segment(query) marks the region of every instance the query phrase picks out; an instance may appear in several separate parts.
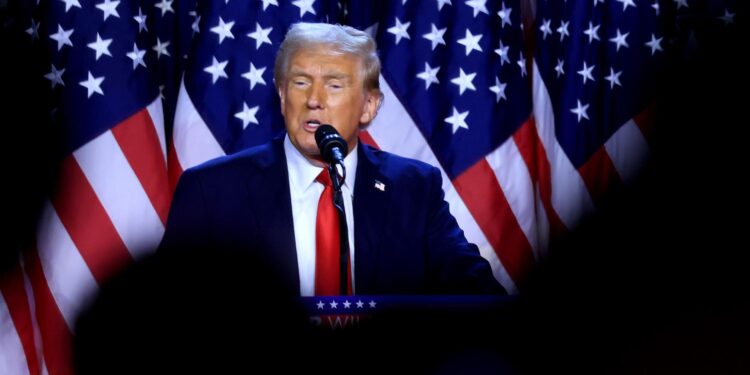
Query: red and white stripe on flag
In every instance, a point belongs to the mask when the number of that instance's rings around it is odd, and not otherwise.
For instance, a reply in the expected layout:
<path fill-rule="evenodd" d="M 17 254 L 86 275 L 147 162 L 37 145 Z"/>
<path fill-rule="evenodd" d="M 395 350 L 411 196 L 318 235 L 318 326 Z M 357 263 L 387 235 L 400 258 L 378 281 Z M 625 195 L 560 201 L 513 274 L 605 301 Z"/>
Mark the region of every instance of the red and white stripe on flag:
<path fill-rule="evenodd" d="M 102 282 L 132 261 L 155 249 L 162 236 L 170 200 L 166 163 L 166 152 L 161 99 L 150 105 L 81 147 L 64 159 L 55 194 L 45 203 L 38 227 L 35 248 L 27 250 L 15 269 L 0 280 L 1 301 L 0 310 L 0 339 L 4 344 L 0 357 L 0 367 L 3 374 L 38 374 L 43 369 L 52 374 L 72 374 L 71 340 L 78 314 L 96 294 Z"/>
<path fill-rule="evenodd" d="M 44 203 L 37 225 L 35 238 L 26 241 L 32 248 L 22 249 L 19 261 L 9 274 L 0 275 L 0 341 L 0 374 L 72 374 L 72 339 L 79 314 L 96 295 L 103 283 L 131 262 L 154 250 L 162 237 L 171 198 L 167 166 L 165 116 L 159 86 L 169 84 L 170 72 L 175 69 L 175 12 L 171 3 L 161 2 L 160 8 L 154 1 L 125 2 L 33 1 L 15 1 L 9 29 L 25 48 L 18 52 L 19 58 L 32 62 L 18 73 L 22 83 L 40 89 L 38 109 L 60 136 L 56 144 L 62 152 L 53 192 Z"/>

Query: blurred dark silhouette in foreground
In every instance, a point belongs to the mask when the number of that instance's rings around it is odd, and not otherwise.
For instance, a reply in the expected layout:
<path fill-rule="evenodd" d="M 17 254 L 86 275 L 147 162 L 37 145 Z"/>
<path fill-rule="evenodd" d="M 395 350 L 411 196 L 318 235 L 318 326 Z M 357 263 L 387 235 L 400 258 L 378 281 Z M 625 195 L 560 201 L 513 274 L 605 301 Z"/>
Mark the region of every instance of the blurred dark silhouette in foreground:
<path fill-rule="evenodd" d="M 237 251 L 196 249 L 161 252 L 133 264 L 101 288 L 99 295 L 77 323 L 74 346 L 75 365 L 79 374 L 122 373 L 179 372 L 205 368 L 215 373 L 261 369 L 277 371 L 304 371 L 313 369 L 331 373 L 347 373 L 359 369 L 369 372 L 399 371 L 452 373 L 459 369 L 496 373 L 512 373 L 494 333 L 503 330 L 505 308 L 439 309 L 428 306 L 376 314 L 358 326 L 341 329 L 317 327 L 310 323 L 310 311 L 305 311 L 295 290 L 286 289 L 259 259 L 252 257 L 249 251 Z"/>

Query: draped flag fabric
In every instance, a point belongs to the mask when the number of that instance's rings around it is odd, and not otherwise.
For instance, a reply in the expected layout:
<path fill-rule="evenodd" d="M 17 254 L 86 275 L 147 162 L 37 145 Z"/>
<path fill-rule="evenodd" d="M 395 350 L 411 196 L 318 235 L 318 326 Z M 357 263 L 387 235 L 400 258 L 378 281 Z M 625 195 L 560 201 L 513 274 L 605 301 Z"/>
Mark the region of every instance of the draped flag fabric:
<path fill-rule="evenodd" d="M 667 45 L 659 3 L 625 1 L 609 2 L 595 1 L 591 3 L 538 2 L 534 35 L 535 52 L 532 69 L 535 128 L 530 130 L 537 146 L 533 151 L 542 162 L 530 167 L 537 182 L 551 234 L 572 228 L 585 213 L 590 212 L 605 193 L 615 190 L 634 179 L 649 152 L 648 138 L 654 102 L 658 93 L 660 77 L 666 60 L 665 49 Z"/>
<path fill-rule="evenodd" d="M 71 340 L 78 314 L 95 295 L 101 284 L 120 269 L 154 249 L 163 234 L 170 198 L 167 170 L 164 112 L 160 94 L 172 80 L 177 52 L 175 45 L 171 44 L 175 14 L 171 1 L 143 1 L 139 2 L 66 0 L 22 2 L 15 20 L 19 24 L 18 37 L 28 42 L 31 55 L 20 57 L 32 64 L 41 65 L 32 80 L 43 80 L 45 90 L 39 97 L 49 96 L 53 108 L 38 108 L 49 112 L 53 125 L 62 136 L 59 179 L 40 216 L 35 239 L 11 272 L 0 277 L 0 374 L 72 374 Z"/>
<path fill-rule="evenodd" d="M 633 179 L 648 153 L 649 118 L 667 46 L 659 3 L 633 0 L 569 2 L 543 1 L 525 3 L 524 11 L 533 13 L 534 22 L 523 22 L 520 1 L 453 0 L 417 1 L 236 0 L 186 1 L 41 0 L 25 2 L 20 35 L 36 48 L 43 69 L 36 78 L 45 80 L 53 99 L 52 117 L 64 136 L 60 180 L 40 219 L 33 250 L 26 252 L 13 272 L 0 277 L 0 374 L 71 373 L 70 341 L 77 315 L 107 278 L 129 262 L 153 250 L 162 236 L 172 189 L 183 171 L 207 160 L 265 142 L 284 131 L 280 107 L 272 76 L 276 51 L 290 25 L 301 20 L 347 24 L 366 31 L 376 38 L 383 66 L 380 83 L 386 99 L 376 119 L 361 136 L 362 141 L 397 154 L 425 161 L 441 169 L 447 202 L 469 240 L 477 244 L 501 284 L 514 294 L 553 239 L 571 229 L 606 193 Z"/>

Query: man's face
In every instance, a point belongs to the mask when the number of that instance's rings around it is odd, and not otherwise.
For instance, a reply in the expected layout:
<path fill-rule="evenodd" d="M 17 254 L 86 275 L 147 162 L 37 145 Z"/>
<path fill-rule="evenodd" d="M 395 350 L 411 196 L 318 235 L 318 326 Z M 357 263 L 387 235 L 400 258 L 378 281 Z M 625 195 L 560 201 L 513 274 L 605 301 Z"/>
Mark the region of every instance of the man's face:
<path fill-rule="evenodd" d="M 292 143 L 304 156 L 318 165 L 323 165 L 314 135 L 317 128 L 323 124 L 330 124 L 338 131 L 347 143 L 350 151 L 356 145 L 360 124 L 369 122 L 374 118 L 381 97 L 366 92 L 363 83 L 363 72 L 361 59 L 355 56 L 346 54 L 336 54 L 329 46 L 322 45 L 299 50 L 291 57 L 286 74 L 286 80 L 279 89 L 282 113 L 285 119 L 286 129 Z"/>

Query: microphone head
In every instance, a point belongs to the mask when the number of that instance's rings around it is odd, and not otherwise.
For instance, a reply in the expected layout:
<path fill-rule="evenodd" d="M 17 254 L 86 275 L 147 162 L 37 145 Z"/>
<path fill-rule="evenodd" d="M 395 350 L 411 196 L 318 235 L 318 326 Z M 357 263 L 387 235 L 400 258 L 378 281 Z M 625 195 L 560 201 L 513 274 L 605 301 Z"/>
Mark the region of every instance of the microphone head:
<path fill-rule="evenodd" d="M 316 130 L 315 135 L 316 143 L 324 160 L 325 161 L 330 164 L 335 162 L 333 150 L 337 147 L 341 153 L 342 158 L 346 156 L 348 152 L 348 145 L 335 128 L 328 124 L 322 124 Z"/>

